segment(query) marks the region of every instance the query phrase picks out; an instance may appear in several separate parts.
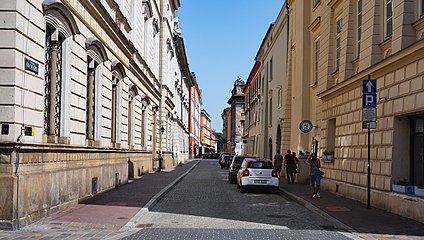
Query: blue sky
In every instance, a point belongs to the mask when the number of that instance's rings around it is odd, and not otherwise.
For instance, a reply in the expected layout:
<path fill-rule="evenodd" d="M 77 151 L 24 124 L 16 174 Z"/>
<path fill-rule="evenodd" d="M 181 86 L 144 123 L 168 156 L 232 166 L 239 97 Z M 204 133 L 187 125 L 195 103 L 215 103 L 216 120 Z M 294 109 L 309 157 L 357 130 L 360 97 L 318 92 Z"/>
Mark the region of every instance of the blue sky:
<path fill-rule="evenodd" d="M 276 18 L 285 0 L 181 0 L 181 7 L 178 12 L 180 18 L 190 70 L 196 73 L 198 83 L 202 91 L 203 108 L 211 115 L 212 127 L 217 131 L 222 132 L 222 123 L 221 114 L 224 108 L 228 106 L 227 102 L 231 95 L 231 90 L 235 80 L 239 75 L 245 82 L 254 64 L 254 58 L 265 34 L 269 26 Z"/>

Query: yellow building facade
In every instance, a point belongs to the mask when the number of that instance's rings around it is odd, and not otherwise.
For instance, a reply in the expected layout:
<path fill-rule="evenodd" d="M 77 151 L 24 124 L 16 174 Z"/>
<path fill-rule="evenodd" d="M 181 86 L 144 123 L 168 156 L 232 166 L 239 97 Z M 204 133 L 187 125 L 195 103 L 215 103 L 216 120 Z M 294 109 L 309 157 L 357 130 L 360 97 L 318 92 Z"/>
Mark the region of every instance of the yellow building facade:
<path fill-rule="evenodd" d="M 423 133 L 424 111 L 424 44 L 423 37 L 424 25 L 422 1 L 352 1 L 330 0 L 302 1 L 291 0 L 286 2 L 289 16 L 288 59 L 287 79 L 291 84 L 287 94 L 291 96 L 290 122 L 283 123 L 283 132 L 291 132 L 282 139 L 290 138 L 290 145 L 286 147 L 296 151 L 310 151 L 314 137 L 318 142 L 318 156 L 324 158 L 324 152 L 334 153 L 334 160 L 321 160 L 325 177 L 322 183 L 322 188 L 362 202 L 367 202 L 367 165 L 368 157 L 367 130 L 362 127 L 362 80 L 370 78 L 377 80 L 377 127 L 371 130 L 370 156 L 371 160 L 371 205 L 420 221 L 424 223 L 424 198 L 413 193 L 408 194 L 395 192 L 395 183 L 407 182 L 414 186 L 424 186 Z M 299 128 L 301 120 L 310 120 L 314 128 L 308 133 L 302 133 Z"/>

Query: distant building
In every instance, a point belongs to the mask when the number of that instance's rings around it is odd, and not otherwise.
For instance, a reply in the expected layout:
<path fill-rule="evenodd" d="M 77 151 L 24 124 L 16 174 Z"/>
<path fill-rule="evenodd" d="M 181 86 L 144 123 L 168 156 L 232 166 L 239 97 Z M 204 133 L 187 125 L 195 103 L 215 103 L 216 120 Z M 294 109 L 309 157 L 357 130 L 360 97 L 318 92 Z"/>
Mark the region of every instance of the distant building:
<path fill-rule="evenodd" d="M 201 108 L 202 102 L 201 95 L 201 91 L 198 86 L 196 77 L 194 73 L 191 73 L 191 77 L 194 85 L 190 87 L 190 91 L 189 122 L 190 146 L 189 154 L 191 158 L 198 156 L 201 152 L 200 145 L 201 147 L 200 136 L 200 130 Z"/>
<path fill-rule="evenodd" d="M 201 132 L 200 136 L 201 142 L 201 154 L 211 153 L 214 152 L 212 146 L 212 140 L 211 121 L 210 116 L 205 109 L 201 109 Z"/>
<path fill-rule="evenodd" d="M 246 154 L 255 156 L 259 156 L 260 143 L 262 142 L 261 138 L 261 134 L 262 130 L 260 123 L 261 123 L 262 98 L 261 97 L 262 95 L 260 71 L 261 63 L 260 61 L 256 61 L 250 73 L 246 84 L 244 89 L 245 99 L 245 123 L 243 135 L 244 145 L 244 149 Z"/>
<path fill-rule="evenodd" d="M 245 103 L 244 101 L 245 97 L 243 92 L 245 83 L 239 76 L 235 82 L 233 88 L 231 92 L 231 96 L 227 103 L 231 105 L 230 110 L 231 119 L 230 126 L 230 132 L 229 141 L 231 144 L 231 152 L 237 155 L 241 155 L 244 154 L 243 147 L 243 142 L 242 138 L 243 134 L 244 118 L 243 116 L 244 112 L 244 107 Z"/>
<path fill-rule="evenodd" d="M 222 145 L 222 152 L 232 152 L 231 133 L 231 109 L 232 108 L 228 107 L 224 109 L 222 114 L 221 115 L 223 122 L 223 126 Z"/>

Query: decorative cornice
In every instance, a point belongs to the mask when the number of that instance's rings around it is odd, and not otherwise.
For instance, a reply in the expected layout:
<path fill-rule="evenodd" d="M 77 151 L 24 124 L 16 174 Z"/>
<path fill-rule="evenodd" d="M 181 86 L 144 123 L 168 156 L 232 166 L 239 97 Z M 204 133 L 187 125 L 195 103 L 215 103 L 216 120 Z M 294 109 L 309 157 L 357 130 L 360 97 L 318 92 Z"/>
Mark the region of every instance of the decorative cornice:
<path fill-rule="evenodd" d="M 320 16 L 316 18 L 315 19 L 310 25 L 308 28 L 311 32 L 313 32 L 320 26 L 321 18 Z"/>
<path fill-rule="evenodd" d="M 424 39 L 423 39 L 410 46 L 406 48 L 371 66 L 348 79 L 322 92 L 317 95 L 319 99 L 325 101 L 333 97 L 333 95 L 337 94 L 337 96 L 345 89 L 349 89 L 354 86 L 359 86 L 362 84 L 361 80 L 367 78 L 367 75 L 374 74 L 370 76 L 373 78 L 378 78 L 378 76 L 382 75 L 385 70 L 389 68 L 398 68 L 404 66 L 420 59 L 421 59 L 424 54 Z"/>

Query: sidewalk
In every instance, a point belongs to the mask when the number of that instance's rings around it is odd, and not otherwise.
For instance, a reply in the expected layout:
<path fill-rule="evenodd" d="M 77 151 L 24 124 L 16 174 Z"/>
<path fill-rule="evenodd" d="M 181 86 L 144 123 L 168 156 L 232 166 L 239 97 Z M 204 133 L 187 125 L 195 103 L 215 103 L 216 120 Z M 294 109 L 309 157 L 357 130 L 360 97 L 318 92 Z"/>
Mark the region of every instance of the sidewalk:
<path fill-rule="evenodd" d="M 23 227 L 17 231 L 0 231 L 0 240 L 5 239 L 61 239 L 65 238 L 74 239 L 99 239 L 110 238 L 114 239 L 129 229 L 124 227 L 136 219 L 142 211 L 147 211 L 155 205 L 165 193 L 171 189 L 173 185 L 183 178 L 200 161 L 194 160 L 185 163 L 183 166 L 166 169 L 160 172 L 155 172 L 143 175 L 118 188 L 100 194 L 62 212 L 53 214 L 33 224 Z"/>
<path fill-rule="evenodd" d="M 312 193 L 309 185 L 297 183 L 288 185 L 286 179 L 281 178 L 280 183 L 280 189 L 282 192 L 311 210 L 320 214 L 327 219 L 332 220 L 337 228 L 349 231 L 360 237 L 367 239 L 424 239 L 424 224 L 410 219 L 375 208 L 367 209 L 367 205 L 329 192 L 320 190 L 321 198 L 312 198 Z"/>

